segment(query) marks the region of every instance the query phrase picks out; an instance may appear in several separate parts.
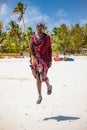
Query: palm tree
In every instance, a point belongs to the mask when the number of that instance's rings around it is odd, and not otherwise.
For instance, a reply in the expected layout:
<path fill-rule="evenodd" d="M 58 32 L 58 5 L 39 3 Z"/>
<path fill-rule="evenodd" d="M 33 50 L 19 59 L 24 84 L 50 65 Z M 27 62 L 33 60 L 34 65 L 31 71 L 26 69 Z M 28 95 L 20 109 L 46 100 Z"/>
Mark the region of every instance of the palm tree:
<path fill-rule="evenodd" d="M 3 28 L 3 24 L 0 20 L 0 36 Z"/>
<path fill-rule="evenodd" d="M 76 23 L 73 27 L 72 25 L 70 34 L 71 38 L 71 41 L 70 41 L 72 49 L 77 53 L 79 52 L 84 44 L 85 39 L 84 38 L 84 33 L 81 26 L 80 26 L 78 22 L 77 25 Z"/>
<path fill-rule="evenodd" d="M 27 34 L 28 40 L 30 40 L 33 33 L 34 33 L 31 27 L 28 27 L 27 30 Z"/>
<path fill-rule="evenodd" d="M 9 24 L 9 28 L 6 30 L 9 30 L 8 34 L 10 34 L 10 36 L 15 36 L 15 34 L 18 38 L 20 36 L 22 32 L 21 29 L 20 29 L 18 24 L 14 21 L 10 21 Z"/>
<path fill-rule="evenodd" d="M 24 28 L 24 32 L 26 32 L 26 30 L 24 20 L 24 15 L 25 11 L 27 8 L 27 6 L 23 6 L 25 5 L 21 2 L 18 2 L 16 7 L 14 8 L 13 13 L 18 14 L 19 14 L 19 16 L 17 20 L 20 22 L 22 20 Z"/>
<path fill-rule="evenodd" d="M 22 47 L 21 46 L 22 41 L 21 43 L 22 30 L 20 29 L 18 24 L 14 21 L 10 21 L 9 24 L 8 30 L 7 41 L 9 41 L 10 45 L 10 49 L 12 45 L 15 45 L 16 47 L 16 52 L 17 52 L 21 51 L 18 49 Z"/>

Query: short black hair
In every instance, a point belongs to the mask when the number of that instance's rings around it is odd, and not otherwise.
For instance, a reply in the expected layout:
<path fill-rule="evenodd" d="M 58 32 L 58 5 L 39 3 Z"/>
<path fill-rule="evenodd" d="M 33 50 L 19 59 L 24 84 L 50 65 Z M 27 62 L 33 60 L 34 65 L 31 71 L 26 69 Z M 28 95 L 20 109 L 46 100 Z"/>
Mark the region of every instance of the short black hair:
<path fill-rule="evenodd" d="M 44 28 L 44 24 L 43 23 L 39 23 L 35 26 L 37 27 L 40 26 Z"/>

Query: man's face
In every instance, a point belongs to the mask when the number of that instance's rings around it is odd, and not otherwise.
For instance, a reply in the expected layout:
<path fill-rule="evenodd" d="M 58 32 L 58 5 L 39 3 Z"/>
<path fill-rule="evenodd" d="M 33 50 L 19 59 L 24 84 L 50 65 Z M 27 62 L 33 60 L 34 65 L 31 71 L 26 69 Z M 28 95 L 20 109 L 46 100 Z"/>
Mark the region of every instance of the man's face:
<path fill-rule="evenodd" d="M 43 26 L 41 25 L 37 25 L 37 27 L 36 28 L 38 33 L 42 33 L 43 31 Z"/>

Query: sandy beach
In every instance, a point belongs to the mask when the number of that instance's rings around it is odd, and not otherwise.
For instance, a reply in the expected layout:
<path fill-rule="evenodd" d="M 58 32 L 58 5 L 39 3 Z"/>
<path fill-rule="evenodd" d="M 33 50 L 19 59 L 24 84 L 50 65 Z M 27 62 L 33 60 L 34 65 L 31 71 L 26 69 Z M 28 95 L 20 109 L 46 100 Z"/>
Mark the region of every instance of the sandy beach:
<path fill-rule="evenodd" d="M 15 59 L 16 58 L 8 59 L 0 59 L 0 130 L 87 130 L 87 56 L 82 57 L 80 56 L 74 56 L 72 57 L 76 60 L 74 61 L 57 61 L 56 63 L 54 60 L 52 66 L 49 70 L 48 76 L 53 87 L 53 91 L 52 95 L 47 96 L 47 91 L 45 83 L 44 82 L 42 88 L 43 98 L 42 103 L 39 105 L 36 104 L 37 96 L 37 92 L 35 80 L 31 72 L 29 65 L 29 58 L 25 58 Z"/>

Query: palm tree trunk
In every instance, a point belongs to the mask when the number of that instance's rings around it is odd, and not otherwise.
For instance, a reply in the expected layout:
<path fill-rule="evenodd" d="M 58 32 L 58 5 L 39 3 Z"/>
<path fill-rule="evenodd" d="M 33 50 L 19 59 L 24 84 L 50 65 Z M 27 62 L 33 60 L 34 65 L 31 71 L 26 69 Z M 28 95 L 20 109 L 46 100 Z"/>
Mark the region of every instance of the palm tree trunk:
<path fill-rule="evenodd" d="M 22 20 L 24 28 L 24 32 L 26 35 L 26 29 L 24 21 L 24 17 L 22 17 Z"/>

